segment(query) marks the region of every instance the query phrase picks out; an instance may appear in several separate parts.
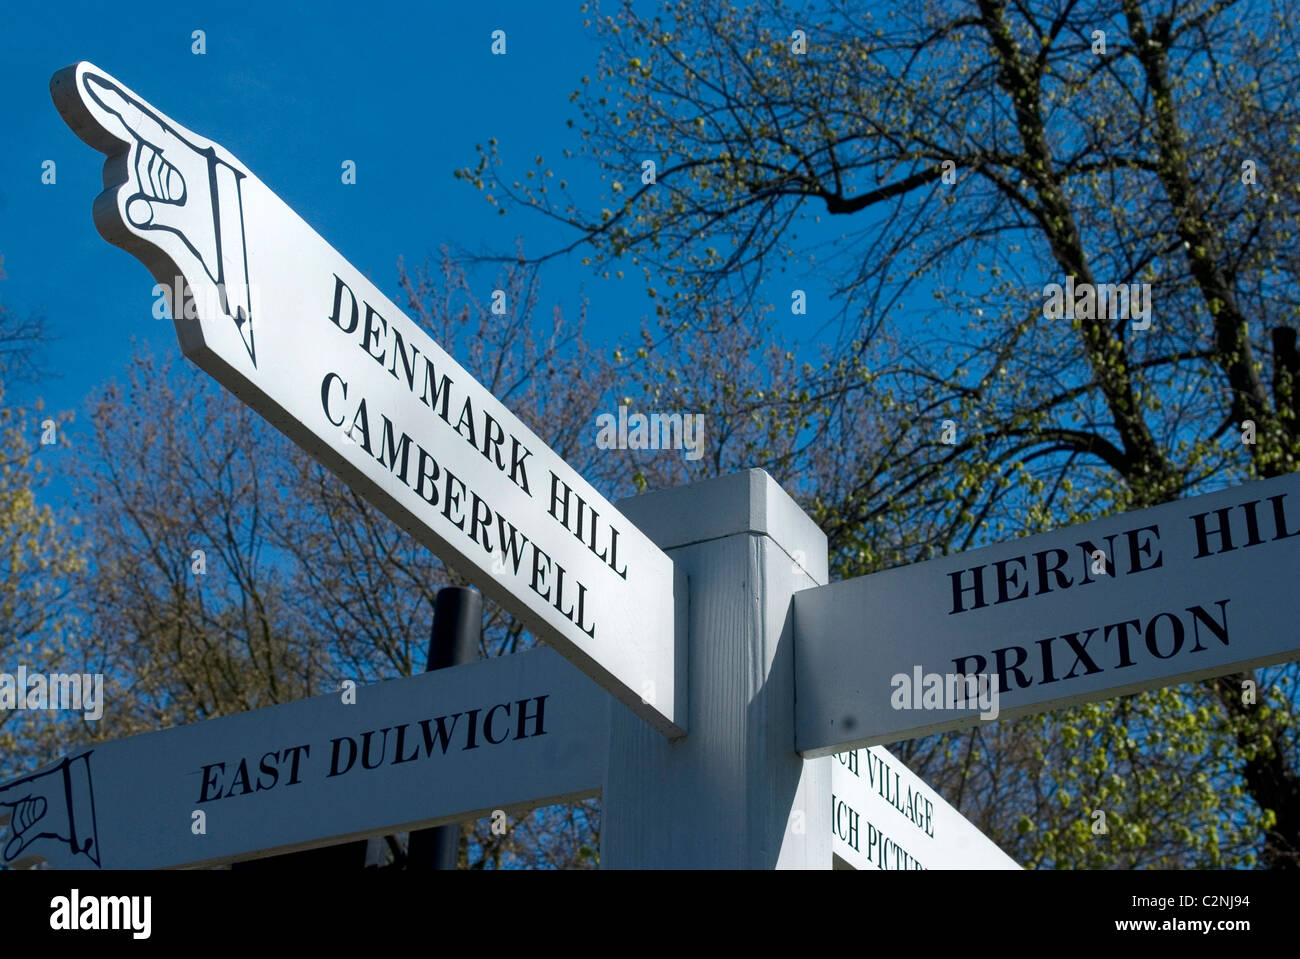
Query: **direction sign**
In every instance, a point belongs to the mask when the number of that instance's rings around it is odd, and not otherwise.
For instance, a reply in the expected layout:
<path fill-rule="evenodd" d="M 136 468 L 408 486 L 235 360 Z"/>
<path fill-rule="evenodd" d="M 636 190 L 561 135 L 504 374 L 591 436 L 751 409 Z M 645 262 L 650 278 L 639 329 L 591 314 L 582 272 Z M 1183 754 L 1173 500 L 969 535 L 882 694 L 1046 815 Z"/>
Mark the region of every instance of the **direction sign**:
<path fill-rule="evenodd" d="M 222 146 L 189 131 L 94 65 L 82 62 L 59 71 L 50 82 L 54 101 L 68 124 L 88 144 L 105 153 L 105 192 L 94 202 L 94 220 L 104 237 L 139 258 L 168 293 L 182 352 L 344 480 L 661 732 L 674 737 L 683 733 L 677 633 L 674 572 L 671 560 Z"/>
<path fill-rule="evenodd" d="M 837 753 L 832 763 L 832 850 L 837 866 L 884 870 L 949 869 L 1018 869 L 1018 865 L 970 822 L 882 746 Z"/>
<path fill-rule="evenodd" d="M 608 695 L 552 650 L 539 649 L 90 746 L 34 773 L 0 784 L 0 823 L 9 822 L 8 840 L 0 848 L 0 866 L 19 866 L 43 859 L 56 868 L 155 868 L 218 863 L 415 829 L 597 795 L 602 785 L 607 753 Z"/>
<path fill-rule="evenodd" d="M 1300 554 L 1300 474 L 1293 474 L 800 592 L 794 598 L 797 748 L 807 757 L 930 734 L 999 717 L 1007 718 L 1286 661 L 1300 654 L 1295 571 Z"/>

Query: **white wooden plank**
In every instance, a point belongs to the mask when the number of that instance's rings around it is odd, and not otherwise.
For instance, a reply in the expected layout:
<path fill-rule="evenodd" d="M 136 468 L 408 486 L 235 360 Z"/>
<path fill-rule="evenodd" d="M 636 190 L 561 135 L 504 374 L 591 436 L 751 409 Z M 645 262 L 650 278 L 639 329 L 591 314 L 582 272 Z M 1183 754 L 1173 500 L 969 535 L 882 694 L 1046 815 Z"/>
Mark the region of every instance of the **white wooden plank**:
<path fill-rule="evenodd" d="M 891 871 L 930 869 L 1016 869 L 1020 866 L 920 778 L 883 747 L 875 746 L 834 755 L 832 762 L 832 847 L 835 856 L 852 869 Z"/>
<path fill-rule="evenodd" d="M 58 72 L 50 84 L 56 104 L 73 131 L 106 155 L 106 190 L 95 203 L 95 222 L 104 236 L 142 260 L 170 296 L 181 346 L 189 357 L 350 485 L 666 736 L 681 736 L 676 695 L 681 682 L 674 670 L 674 576 L 670 559 L 593 488 L 226 149 L 180 125 L 115 79 L 85 61 Z"/>
<path fill-rule="evenodd" d="M 801 592 L 794 599 L 798 675 L 797 740 L 803 754 L 810 757 L 972 725 L 986 718 L 1009 718 L 1295 659 L 1300 652 L 1294 572 L 1300 549 L 1300 474 L 1293 474 Z M 947 679 L 965 674 L 990 676 L 984 700 L 972 706 L 948 694 Z"/>
<path fill-rule="evenodd" d="M 0 850 L 0 865 L 18 866 L 43 859 L 58 868 L 154 868 L 219 863 L 480 817 L 496 809 L 511 811 L 598 794 L 604 775 L 610 697 L 552 650 L 542 649 L 355 688 L 355 703 L 346 703 L 342 692 L 91 746 L 35 773 L 0 784 L 0 824 L 9 819 L 9 836 Z M 195 812 L 203 813 L 205 834 L 196 832 Z"/>

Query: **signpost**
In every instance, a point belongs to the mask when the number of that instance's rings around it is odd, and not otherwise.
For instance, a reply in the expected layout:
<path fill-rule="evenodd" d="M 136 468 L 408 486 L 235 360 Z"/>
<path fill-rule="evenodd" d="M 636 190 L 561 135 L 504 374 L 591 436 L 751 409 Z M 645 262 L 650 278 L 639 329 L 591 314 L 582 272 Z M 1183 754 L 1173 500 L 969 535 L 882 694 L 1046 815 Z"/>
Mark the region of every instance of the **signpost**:
<path fill-rule="evenodd" d="M 884 748 L 876 746 L 835 755 L 832 766 L 832 847 L 836 866 L 863 870 L 970 869 L 1018 869 L 1018 865 L 946 801 Z"/>
<path fill-rule="evenodd" d="M 55 104 L 77 136 L 107 155 L 104 193 L 94 202 L 94 221 L 105 238 L 138 257 L 169 293 L 176 329 L 185 354 L 546 641 L 670 739 L 684 733 L 675 615 L 679 588 L 671 561 L 575 471 L 223 147 L 188 130 L 92 64 L 81 62 L 58 72 L 50 83 Z"/>
<path fill-rule="evenodd" d="M 796 715 L 798 748 L 806 758 L 973 725 L 981 718 L 1008 718 L 1277 663 L 1300 654 L 1295 568 L 1300 557 L 1300 474 L 1293 474 L 800 592 L 794 601 L 799 696 Z"/>
<path fill-rule="evenodd" d="M 551 649 L 540 649 L 398 679 L 88 747 L 51 766 L 0 785 L 0 822 L 9 821 L 9 839 L 0 849 L 0 866 L 21 866 L 42 858 L 57 868 L 157 868 L 220 863 L 421 828 L 597 795 L 605 768 L 609 697 Z"/>
<path fill-rule="evenodd" d="M 105 73 L 83 62 L 55 74 L 52 95 L 71 128 L 108 157 L 94 218 L 104 236 L 139 257 L 168 291 L 183 351 L 446 561 L 453 563 L 586 675 L 547 649 L 456 667 L 328 696 L 86 748 L 36 773 L 0 785 L 0 818 L 11 822 L 0 865 L 43 858 L 60 867 L 151 867 L 216 863 L 457 821 L 491 811 L 603 795 L 602 866 L 1015 868 L 1008 857 L 878 744 L 1278 662 L 1300 653 L 1293 574 L 1300 534 L 1300 473 L 827 586 L 826 535 L 759 469 L 642 496 L 614 508 L 222 147 L 183 128 Z M 587 676 L 637 715 L 623 714 Z"/>

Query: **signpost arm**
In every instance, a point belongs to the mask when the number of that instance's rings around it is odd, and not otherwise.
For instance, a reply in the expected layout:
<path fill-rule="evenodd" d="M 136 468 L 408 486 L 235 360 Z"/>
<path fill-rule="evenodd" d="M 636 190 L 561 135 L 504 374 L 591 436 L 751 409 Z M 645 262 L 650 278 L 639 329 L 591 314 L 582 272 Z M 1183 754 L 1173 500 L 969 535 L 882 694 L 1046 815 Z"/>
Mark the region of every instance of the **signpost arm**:
<path fill-rule="evenodd" d="M 765 471 L 752 470 L 622 501 L 618 507 L 672 558 L 679 573 L 689 576 L 689 593 L 679 586 L 679 614 L 686 614 L 688 736 L 671 743 L 626 709 L 612 708 L 606 780 L 602 799 L 601 866 L 605 868 L 830 868 L 830 758 L 805 762 L 794 750 L 794 654 L 790 612 L 792 593 L 827 581 L 826 537 Z"/>
<path fill-rule="evenodd" d="M 470 587 L 445 587 L 437 593 L 426 672 L 477 661 L 482 630 L 482 598 L 480 593 Z M 406 865 L 409 870 L 456 870 L 461 836 L 461 825 L 454 823 L 424 830 L 413 831 L 410 835 Z"/>

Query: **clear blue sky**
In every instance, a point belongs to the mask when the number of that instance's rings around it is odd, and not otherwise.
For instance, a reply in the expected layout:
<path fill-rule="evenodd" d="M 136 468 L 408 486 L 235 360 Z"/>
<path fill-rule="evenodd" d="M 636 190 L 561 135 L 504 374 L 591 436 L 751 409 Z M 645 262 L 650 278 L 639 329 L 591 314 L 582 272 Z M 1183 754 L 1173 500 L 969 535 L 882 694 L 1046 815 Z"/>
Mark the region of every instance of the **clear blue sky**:
<path fill-rule="evenodd" d="M 276 3 L 202 4 L 123 4 L 6 5 L 0 37 L 0 90 L 5 149 L 0 150 L 0 247 L 7 278 L 0 286 L 0 302 L 22 314 L 43 310 L 57 339 L 42 358 L 54 375 L 14 397 L 26 401 L 39 394 L 52 409 L 82 411 L 87 392 L 124 369 L 134 339 L 148 342 L 157 356 L 179 353 L 170 321 L 153 319 L 153 279 L 135 258 L 103 241 L 92 223 L 91 203 L 101 189 L 102 156 L 71 134 L 51 102 L 47 84 L 54 71 L 77 60 L 90 60 L 193 130 L 224 144 L 359 268 L 396 299 L 396 259 L 418 263 L 445 243 L 476 251 L 510 251 L 519 236 L 530 254 L 551 249 L 566 237 L 544 219 L 515 209 L 501 217 L 473 188 L 451 176 L 455 168 L 476 163 L 475 144 L 497 137 L 510 173 L 525 171 L 537 153 L 575 182 L 587 168 L 563 164 L 562 150 L 579 146 L 568 95 L 594 66 L 600 49 L 576 2 L 436 4 L 318 3 L 291 11 Z M 599 342 L 631 339 L 650 310 L 639 274 L 623 282 L 600 280 L 577 256 L 547 266 L 542 285 L 542 311 L 559 301 L 572 314 L 582 294 L 592 299 L 588 333 Z M 491 32 L 507 31 L 507 55 L 490 54 Z M 343 160 L 357 163 L 357 185 L 342 184 Z M 56 184 L 41 184 L 42 163 L 56 162 Z M 193 54 L 191 34 L 205 30 L 206 54 Z M 488 296 L 491 273 L 481 277 Z"/>
<path fill-rule="evenodd" d="M 582 146 L 570 95 L 596 67 L 601 45 L 578 0 L 354 4 L 330 0 L 291 9 L 276 3 L 67 3 L 53 9 L 25 0 L 5 6 L 0 33 L 0 252 L 7 277 L 0 285 L 0 303 L 22 315 L 43 313 L 54 340 L 38 357 L 49 374 L 37 383 L 10 385 L 6 401 L 28 405 L 39 395 L 51 411 L 73 411 L 77 419 L 63 434 L 75 447 L 89 431 L 86 401 L 109 379 L 121 380 L 136 343 L 145 342 L 156 357 L 180 357 L 172 322 L 154 317 L 153 277 L 135 258 L 100 238 L 90 209 L 101 188 L 103 157 L 68 130 L 51 101 L 48 86 L 53 72 L 79 60 L 89 60 L 187 127 L 224 145 L 346 257 L 399 303 L 396 262 L 418 265 L 444 245 L 478 253 L 511 253 L 520 239 L 527 254 L 540 255 L 572 241 L 576 235 L 547 218 L 513 207 L 504 216 L 452 171 L 477 164 L 476 144 L 498 139 L 506 179 L 520 178 L 538 155 L 598 211 L 599 169 L 581 159 L 565 160 L 562 152 Z M 573 318 L 583 296 L 589 300 L 587 336 L 598 344 L 639 343 L 638 330 L 655 316 L 640 271 L 628 265 L 627 280 L 602 280 L 579 251 L 544 266 L 538 316 L 558 304 Z M 804 260 L 777 266 L 761 287 L 788 339 L 796 338 L 810 360 L 835 306 L 823 281 Z M 470 276 L 480 302 L 489 299 L 497 267 L 482 266 Z M 73 505 L 57 470 L 46 494 L 56 505 Z M 807 290 L 809 316 L 790 316 L 790 290 Z M 507 31 L 507 55 L 491 54 L 492 31 Z M 343 161 L 356 162 L 357 184 L 342 183 Z M 54 185 L 41 183 L 44 161 L 56 163 Z M 193 53 L 193 31 L 204 30 L 205 54 Z M 798 229 L 802 242 L 819 231 L 807 222 Z M 828 236 L 847 227 L 839 222 L 818 228 Z"/>

